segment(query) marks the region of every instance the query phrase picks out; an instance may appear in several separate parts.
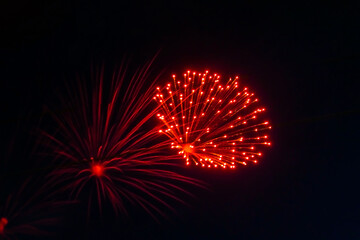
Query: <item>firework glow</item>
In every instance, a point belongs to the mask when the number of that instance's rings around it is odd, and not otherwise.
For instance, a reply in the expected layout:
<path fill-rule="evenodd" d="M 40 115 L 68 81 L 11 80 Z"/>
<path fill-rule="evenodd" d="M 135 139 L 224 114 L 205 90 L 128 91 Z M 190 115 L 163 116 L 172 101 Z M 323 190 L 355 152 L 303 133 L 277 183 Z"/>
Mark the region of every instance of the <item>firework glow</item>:
<path fill-rule="evenodd" d="M 4 233 L 5 226 L 9 223 L 8 222 L 7 218 L 2 217 L 0 220 L 0 235 L 3 235 Z"/>
<path fill-rule="evenodd" d="M 258 100 L 250 90 L 240 84 L 239 77 L 231 78 L 224 82 L 221 81 L 220 75 L 216 74 L 211 75 L 208 71 L 201 73 L 187 71 L 180 80 L 172 74 L 172 81 L 163 87 L 157 87 L 157 93 L 153 97 L 160 106 L 157 116 L 165 125 L 159 132 L 166 135 L 171 141 L 170 148 L 178 150 L 179 154 L 183 156 L 187 165 L 195 165 L 210 168 L 235 168 L 237 164 L 257 163 L 262 154 L 261 148 L 271 145 L 267 132 L 271 127 L 268 121 L 264 120 L 263 115 L 265 108 L 259 106 Z"/>

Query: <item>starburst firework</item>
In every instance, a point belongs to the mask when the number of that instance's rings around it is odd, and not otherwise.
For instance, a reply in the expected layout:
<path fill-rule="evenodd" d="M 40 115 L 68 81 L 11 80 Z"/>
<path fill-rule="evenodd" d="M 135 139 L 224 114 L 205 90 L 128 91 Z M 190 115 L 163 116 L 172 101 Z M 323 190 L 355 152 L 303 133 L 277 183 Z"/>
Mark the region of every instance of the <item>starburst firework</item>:
<path fill-rule="evenodd" d="M 171 76 L 174 80 L 163 87 L 157 87 L 158 91 L 154 98 L 161 108 L 156 115 L 164 123 L 165 127 L 158 131 L 168 136 L 172 140 L 171 148 L 178 149 L 179 154 L 183 155 L 187 165 L 195 164 L 204 167 L 209 167 L 235 168 L 236 162 L 245 165 L 249 162 L 256 163 L 262 154 L 259 150 L 262 146 L 270 146 L 269 137 L 263 132 L 271 128 L 268 121 L 263 121 L 261 115 L 266 109 L 258 106 L 258 99 L 245 87 L 240 86 L 238 77 L 228 79 L 225 83 L 221 83 L 220 75 L 215 74 L 211 75 L 208 71 L 201 73 L 187 71 L 182 80 L 178 80 L 175 75 Z"/>

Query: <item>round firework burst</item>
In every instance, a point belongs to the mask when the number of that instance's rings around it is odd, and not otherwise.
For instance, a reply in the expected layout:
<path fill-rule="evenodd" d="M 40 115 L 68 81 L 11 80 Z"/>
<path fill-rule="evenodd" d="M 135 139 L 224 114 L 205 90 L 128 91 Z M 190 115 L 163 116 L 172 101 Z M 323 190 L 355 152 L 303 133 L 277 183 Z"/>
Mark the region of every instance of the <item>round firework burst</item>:
<path fill-rule="evenodd" d="M 177 149 L 186 161 L 187 166 L 192 164 L 204 167 L 209 167 L 235 168 L 237 162 L 244 165 L 250 162 L 257 163 L 258 159 L 262 154 L 260 147 L 270 145 L 269 138 L 264 132 L 272 128 L 268 121 L 264 121 L 261 115 L 266 109 L 258 106 L 258 100 L 247 87 L 242 87 L 239 82 L 239 77 L 231 78 L 222 83 L 219 74 L 199 73 L 187 71 L 182 79 L 177 79 L 175 75 L 172 76 L 173 81 L 161 88 L 157 87 L 158 92 L 154 98 L 159 104 L 160 108 L 157 116 L 166 126 L 158 132 L 165 134 L 172 140 L 171 148 Z"/>
<path fill-rule="evenodd" d="M 153 144 L 158 136 L 159 126 L 154 126 L 152 120 L 156 111 L 151 104 L 155 89 L 151 84 L 147 84 L 149 64 L 132 75 L 127 75 L 123 69 L 114 72 L 107 83 L 103 68 L 92 75 L 92 81 L 78 81 L 78 86 L 70 90 L 66 98 L 62 97 L 62 106 L 69 111 L 53 114 L 58 127 L 58 132 L 53 134 L 46 133 L 48 144 L 60 165 L 52 174 L 52 182 L 70 190 L 71 196 L 76 199 L 84 195 L 89 199 L 89 210 L 94 197 L 101 213 L 105 201 L 109 203 L 116 213 L 126 212 L 125 202 L 135 203 L 141 206 L 152 215 L 156 212 L 161 213 L 159 206 L 172 208 L 167 201 L 168 199 L 183 201 L 176 196 L 179 192 L 186 192 L 183 188 L 184 184 L 197 184 L 198 181 L 174 172 L 171 167 L 177 165 L 168 160 L 172 158 L 162 154 L 162 150 L 167 148 L 165 143 Z"/>

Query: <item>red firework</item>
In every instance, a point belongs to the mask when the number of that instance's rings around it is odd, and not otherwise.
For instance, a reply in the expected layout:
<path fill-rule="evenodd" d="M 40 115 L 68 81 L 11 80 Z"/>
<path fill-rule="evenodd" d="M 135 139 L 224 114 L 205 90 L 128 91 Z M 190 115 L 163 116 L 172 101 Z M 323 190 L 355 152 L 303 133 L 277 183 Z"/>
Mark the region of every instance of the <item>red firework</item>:
<path fill-rule="evenodd" d="M 71 196 L 76 199 L 81 194 L 94 194 L 101 212 L 105 200 L 110 202 L 115 212 L 126 212 L 125 201 L 140 205 L 153 216 L 153 211 L 161 213 L 159 206 L 171 207 L 165 199 L 183 200 L 175 196 L 180 192 L 187 192 L 181 187 L 185 184 L 198 184 L 198 181 L 174 172 L 171 167 L 176 165 L 170 161 L 172 159 L 161 153 L 168 143 L 161 142 L 154 145 L 155 140 L 158 136 L 159 126 L 153 126 L 152 119 L 156 111 L 151 104 L 155 88 L 147 83 L 149 64 L 131 76 L 127 75 L 123 69 L 113 73 L 107 87 L 103 70 L 98 72 L 90 85 L 90 94 L 87 93 L 89 82 L 79 83 L 74 92 L 70 90 L 67 98 L 63 98 L 63 107 L 70 110 L 66 113 L 54 114 L 59 129 L 57 134 L 44 133 L 50 139 L 49 144 L 61 166 L 52 173 L 53 184 L 61 184 L 71 189 Z M 91 204 L 92 197 L 89 197 L 89 208 Z"/>
<path fill-rule="evenodd" d="M 26 236 L 52 235 L 51 231 L 49 231 L 49 226 L 54 227 L 60 221 L 55 212 L 60 210 L 65 206 L 72 202 L 61 202 L 59 201 L 55 202 L 51 199 L 53 196 L 52 192 L 44 185 L 34 190 L 33 179 L 27 179 L 21 186 L 21 187 L 5 198 L 0 200 L 0 239 L 17 239 Z"/>
<path fill-rule="evenodd" d="M 162 88 L 158 87 L 158 92 L 154 98 L 161 108 L 156 116 L 167 126 L 159 131 L 167 136 L 172 140 L 171 147 L 179 150 L 179 154 L 183 155 L 187 165 L 193 164 L 205 167 L 235 168 L 236 162 L 245 165 L 249 162 L 257 163 L 258 159 L 262 154 L 259 150 L 262 146 L 270 146 L 268 135 L 264 134 L 265 130 L 271 129 L 268 121 L 264 121 L 260 116 L 266 109 L 258 106 L 258 99 L 245 87 L 240 86 L 238 77 L 228 79 L 225 83 L 221 83 L 220 76 L 216 74 L 212 75 L 207 71 L 203 73 L 199 73 L 187 71 L 182 80 L 178 80 L 173 74 L 173 81 Z"/>
<path fill-rule="evenodd" d="M 58 223 L 62 222 L 64 216 L 59 212 L 63 212 L 65 208 L 76 202 L 70 201 L 57 201 L 55 197 L 55 193 L 48 182 L 44 183 L 44 179 L 42 178 L 43 168 L 37 167 L 35 163 L 38 156 L 33 154 L 38 150 L 38 142 L 29 136 L 27 131 L 22 131 L 18 127 L 12 128 L 6 127 L 7 130 L 12 132 L 11 138 L 7 139 L 7 144 L 2 144 L 0 163 L 0 239 L 37 239 L 41 236 L 54 236 L 56 230 L 58 230 Z M 22 120 L 19 121 L 19 126 L 24 127 L 26 121 Z M 29 161 L 31 164 L 32 168 L 26 165 Z M 29 137 L 29 141 L 25 140 L 24 136 Z M 23 175 L 32 175 L 25 177 Z"/>

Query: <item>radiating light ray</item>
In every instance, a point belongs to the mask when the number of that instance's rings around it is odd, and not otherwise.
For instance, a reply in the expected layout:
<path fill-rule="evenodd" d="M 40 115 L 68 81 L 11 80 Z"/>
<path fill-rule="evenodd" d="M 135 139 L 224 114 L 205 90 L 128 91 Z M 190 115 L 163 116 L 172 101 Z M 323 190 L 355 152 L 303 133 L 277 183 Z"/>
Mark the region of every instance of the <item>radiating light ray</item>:
<path fill-rule="evenodd" d="M 163 87 L 157 87 L 158 91 L 153 98 L 157 101 L 161 108 L 156 115 L 166 126 L 158 131 L 166 135 L 172 141 L 171 148 L 178 150 L 185 160 L 187 165 L 193 164 L 204 167 L 209 167 L 235 168 L 236 163 L 245 165 L 250 162 L 257 163 L 258 159 L 262 154 L 259 150 L 264 146 L 271 145 L 266 133 L 271 127 L 268 121 L 264 121 L 262 115 L 266 108 L 258 107 L 258 100 L 246 87 L 240 86 L 239 77 L 230 78 L 222 83 L 219 74 L 199 73 L 187 71 L 182 79 L 178 80 L 175 75 L 172 75 L 172 82 L 167 84 Z"/>

